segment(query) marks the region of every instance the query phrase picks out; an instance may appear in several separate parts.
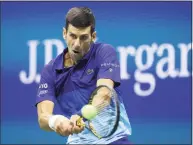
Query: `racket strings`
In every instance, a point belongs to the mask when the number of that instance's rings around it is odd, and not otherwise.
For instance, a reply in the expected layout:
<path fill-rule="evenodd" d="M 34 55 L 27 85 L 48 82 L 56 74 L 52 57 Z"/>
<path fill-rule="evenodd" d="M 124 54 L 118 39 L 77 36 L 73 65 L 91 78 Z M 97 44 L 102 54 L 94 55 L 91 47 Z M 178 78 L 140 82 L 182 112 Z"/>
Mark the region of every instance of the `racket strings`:
<path fill-rule="evenodd" d="M 116 114 L 113 112 L 116 112 L 111 110 L 111 112 L 106 113 L 108 112 L 103 113 L 105 112 L 99 114 L 98 116 L 97 114 L 97 117 L 91 121 L 93 125 L 93 127 L 100 136 L 105 136 L 109 134 L 112 130 L 114 126 L 116 117 Z"/>

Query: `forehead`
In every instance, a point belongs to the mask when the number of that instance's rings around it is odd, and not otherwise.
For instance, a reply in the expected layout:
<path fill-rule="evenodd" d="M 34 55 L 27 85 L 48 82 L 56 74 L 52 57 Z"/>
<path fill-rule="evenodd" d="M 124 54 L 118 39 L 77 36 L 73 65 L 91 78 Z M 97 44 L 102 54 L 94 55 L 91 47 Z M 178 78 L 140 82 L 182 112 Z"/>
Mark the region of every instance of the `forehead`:
<path fill-rule="evenodd" d="M 73 25 L 69 24 L 68 28 L 68 32 L 78 35 L 90 34 L 91 30 L 91 26 L 85 27 L 84 28 L 80 27 L 74 27 Z"/>

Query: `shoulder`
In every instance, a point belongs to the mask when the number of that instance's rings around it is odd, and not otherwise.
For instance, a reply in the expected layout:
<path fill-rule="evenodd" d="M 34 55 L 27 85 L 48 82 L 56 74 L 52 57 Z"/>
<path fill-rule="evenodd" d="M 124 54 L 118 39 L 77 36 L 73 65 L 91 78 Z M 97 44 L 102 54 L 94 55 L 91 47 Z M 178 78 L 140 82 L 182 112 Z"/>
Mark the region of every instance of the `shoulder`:
<path fill-rule="evenodd" d="M 54 59 L 52 59 L 49 63 L 44 66 L 41 72 L 41 77 L 46 77 L 52 75 L 53 75 L 53 67 Z"/>
<path fill-rule="evenodd" d="M 50 60 L 50 62 L 44 66 L 43 70 L 49 71 L 53 70 L 53 66 L 54 66 L 55 59 L 51 59 L 53 60 Z"/>
<path fill-rule="evenodd" d="M 107 54 L 112 55 L 112 54 L 116 55 L 116 52 L 115 47 L 110 44 L 106 43 L 95 43 L 96 47 L 95 45 L 96 49 L 96 54 L 100 56 L 109 55 Z"/>
<path fill-rule="evenodd" d="M 55 68 L 56 68 L 58 64 L 57 63 L 61 58 L 63 53 L 59 54 L 56 58 L 51 59 L 44 67 L 43 66 L 42 73 L 48 73 L 46 74 L 50 73 L 48 74 L 53 74 L 54 71 L 55 73 Z"/>
<path fill-rule="evenodd" d="M 105 43 L 95 43 L 94 46 L 95 44 L 94 48 L 95 47 L 97 51 L 115 51 L 115 49 L 111 44 Z"/>

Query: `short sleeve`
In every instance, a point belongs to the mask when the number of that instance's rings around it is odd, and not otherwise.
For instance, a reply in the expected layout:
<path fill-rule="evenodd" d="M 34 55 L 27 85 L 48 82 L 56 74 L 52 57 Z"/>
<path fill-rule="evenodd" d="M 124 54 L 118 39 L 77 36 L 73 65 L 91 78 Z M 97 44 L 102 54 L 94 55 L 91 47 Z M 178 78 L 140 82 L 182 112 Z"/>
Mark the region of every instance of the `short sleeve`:
<path fill-rule="evenodd" d="M 35 104 L 37 107 L 37 104 L 45 100 L 48 100 L 54 102 L 56 101 L 55 92 L 54 79 L 53 72 L 51 68 L 51 65 L 49 64 L 47 65 L 46 65 L 43 69 L 41 73 L 41 77 L 37 93 L 36 100 L 36 104 Z"/>
<path fill-rule="evenodd" d="M 120 78 L 120 65 L 118 60 L 116 51 L 115 50 L 111 45 L 105 44 L 99 49 L 97 56 L 98 54 L 98 63 L 99 71 L 97 77 L 97 79 L 101 79 L 102 78 L 106 79 L 110 79 L 115 82 L 115 87 L 119 86 L 120 84 L 121 79 Z"/>

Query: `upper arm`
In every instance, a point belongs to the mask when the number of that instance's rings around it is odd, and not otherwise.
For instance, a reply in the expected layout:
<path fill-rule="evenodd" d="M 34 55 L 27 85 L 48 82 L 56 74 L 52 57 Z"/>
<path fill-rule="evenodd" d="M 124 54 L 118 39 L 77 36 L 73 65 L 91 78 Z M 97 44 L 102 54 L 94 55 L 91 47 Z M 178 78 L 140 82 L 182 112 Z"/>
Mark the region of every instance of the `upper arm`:
<path fill-rule="evenodd" d="M 97 84 L 102 84 L 106 83 L 111 86 L 115 86 L 116 87 L 120 85 L 120 66 L 119 61 L 117 57 L 117 54 L 113 47 L 110 45 L 105 44 L 98 52 L 98 67 L 99 69 L 97 77 Z"/>
<path fill-rule="evenodd" d="M 56 98 L 55 97 L 55 86 L 53 72 L 50 65 L 46 65 L 43 70 L 41 74 L 41 77 L 37 93 L 36 100 L 36 105 L 42 102 L 43 101 L 48 100 L 54 102 L 55 102 Z"/>

